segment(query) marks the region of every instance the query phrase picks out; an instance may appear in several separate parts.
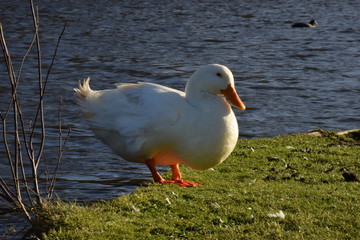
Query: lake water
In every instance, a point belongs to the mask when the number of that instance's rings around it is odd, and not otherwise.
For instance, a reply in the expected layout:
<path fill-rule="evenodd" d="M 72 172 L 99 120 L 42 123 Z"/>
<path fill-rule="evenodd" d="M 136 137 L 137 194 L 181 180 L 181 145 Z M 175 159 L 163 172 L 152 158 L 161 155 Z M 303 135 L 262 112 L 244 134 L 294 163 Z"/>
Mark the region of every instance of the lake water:
<path fill-rule="evenodd" d="M 238 92 L 248 109 L 244 111 L 234 110 L 239 122 L 241 138 L 257 138 L 284 135 L 320 128 L 334 130 L 360 128 L 360 2 L 331 0 L 305 1 L 166 1 L 159 0 L 137 1 L 95 0 L 47 1 L 35 1 L 39 7 L 43 61 L 44 66 L 48 67 L 58 37 L 65 21 L 67 26 L 49 82 L 48 89 L 46 114 L 49 136 L 47 140 L 47 158 L 52 159 L 52 152 L 56 152 L 59 99 L 62 98 L 62 128 L 72 127 L 71 137 L 68 142 L 58 179 L 56 192 L 61 199 L 87 201 L 109 198 L 130 192 L 136 187 L 152 178 L 145 166 L 120 160 L 111 150 L 96 139 L 79 113 L 79 109 L 74 100 L 73 89 L 79 80 L 91 76 L 93 89 L 112 88 L 115 83 L 124 82 L 151 81 L 182 90 L 187 80 L 200 65 L 219 63 L 229 67 L 234 75 Z M 1 0 L 0 16 L 16 69 L 20 67 L 20 61 L 32 39 L 32 21 L 28 3 L 20 0 Z M 32 107 L 36 90 L 36 51 L 33 50 L 23 68 L 20 91 L 24 114 L 30 119 L 33 113 Z M 9 88 L 2 59 L 1 58 L 0 106 L 3 110 Z M 293 22 L 316 19 L 319 25 L 314 29 L 294 29 L 290 27 Z M 1 160 L 2 175 L 6 170 L 6 162 Z"/>

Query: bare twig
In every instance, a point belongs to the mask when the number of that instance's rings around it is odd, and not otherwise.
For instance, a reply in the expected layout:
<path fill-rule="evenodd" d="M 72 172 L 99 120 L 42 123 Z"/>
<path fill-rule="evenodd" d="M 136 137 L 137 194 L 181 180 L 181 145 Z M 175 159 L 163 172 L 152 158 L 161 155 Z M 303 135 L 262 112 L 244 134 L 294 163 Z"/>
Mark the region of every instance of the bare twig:
<path fill-rule="evenodd" d="M 33 22 L 35 34 L 35 38 L 37 50 L 38 70 L 38 75 L 39 97 L 39 101 L 38 108 L 33 125 L 32 132 L 30 138 L 31 158 L 32 170 L 33 178 L 34 190 L 37 194 L 37 201 L 41 204 L 42 199 L 39 197 L 40 193 L 38 179 L 38 175 L 37 171 L 38 167 L 44 147 L 45 141 L 45 127 L 43 109 L 44 111 L 43 104 L 43 94 L 42 71 L 42 66 L 41 61 L 42 63 L 39 32 L 38 12 L 37 8 L 35 9 L 34 5 L 33 0 L 29 1 L 33 18 Z M 41 137 L 40 146 L 36 158 L 35 158 L 33 146 L 34 132 L 35 132 L 37 120 L 40 114 L 41 130 Z"/>
<path fill-rule="evenodd" d="M 64 152 L 66 143 L 70 135 L 71 129 L 72 128 L 69 128 L 66 136 L 63 142 L 62 123 L 62 118 L 61 114 L 62 110 L 62 97 L 60 100 L 59 113 L 58 111 L 59 127 L 59 145 L 57 162 L 56 166 L 54 170 L 53 176 L 50 182 L 47 192 L 48 195 L 47 196 L 48 199 L 52 198 L 53 193 L 55 188 L 55 184 L 62 157 Z"/>

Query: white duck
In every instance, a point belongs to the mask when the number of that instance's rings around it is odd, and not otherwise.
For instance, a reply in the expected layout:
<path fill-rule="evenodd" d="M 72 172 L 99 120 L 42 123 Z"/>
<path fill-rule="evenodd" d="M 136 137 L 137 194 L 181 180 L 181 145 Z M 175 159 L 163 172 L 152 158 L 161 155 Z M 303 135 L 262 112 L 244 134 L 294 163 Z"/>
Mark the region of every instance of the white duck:
<path fill-rule="evenodd" d="M 179 168 L 180 162 L 194 169 L 207 169 L 218 165 L 228 157 L 235 147 L 238 137 L 238 126 L 235 115 L 225 98 L 238 108 L 245 111 L 245 106 L 237 95 L 234 85 L 233 75 L 227 67 L 216 64 L 212 64 L 201 67 L 193 74 L 187 84 L 185 92 L 152 83 L 126 84 L 120 85 L 115 89 L 96 91 L 90 89 L 88 77 L 75 91 L 79 104 L 82 108 L 83 112 L 96 136 L 102 140 L 116 153 L 128 161 L 145 163 L 151 171 L 154 181 L 161 183 L 171 183 L 186 187 L 199 186 L 199 184 L 183 180 Z M 172 180 L 164 180 L 156 169 L 156 165 L 170 165 L 172 169 Z"/>

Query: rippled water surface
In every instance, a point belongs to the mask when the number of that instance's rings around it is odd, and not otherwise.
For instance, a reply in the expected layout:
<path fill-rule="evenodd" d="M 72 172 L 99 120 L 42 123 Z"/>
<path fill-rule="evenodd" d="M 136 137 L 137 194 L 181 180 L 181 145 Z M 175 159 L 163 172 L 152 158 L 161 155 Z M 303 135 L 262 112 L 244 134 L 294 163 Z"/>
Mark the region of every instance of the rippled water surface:
<path fill-rule="evenodd" d="M 46 114 L 49 136 L 47 140 L 47 158 L 51 159 L 56 147 L 59 99 L 62 99 L 62 123 L 65 128 L 72 127 L 72 131 L 59 173 L 56 193 L 63 199 L 94 200 L 108 198 L 132 191 L 135 187 L 150 179 L 150 174 L 145 166 L 120 160 L 110 149 L 94 138 L 85 121 L 79 114 L 72 92 L 78 81 L 90 76 L 93 89 L 112 88 L 114 83 L 125 82 L 150 81 L 183 90 L 187 79 L 201 64 L 218 63 L 228 66 L 234 75 L 238 92 L 248 108 L 245 112 L 235 110 L 240 127 L 241 138 L 252 138 L 269 137 L 307 131 L 318 128 L 337 130 L 359 128 L 360 112 L 360 2 L 331 0 L 311 1 L 117 1 L 73 0 L 69 1 L 35 1 L 39 7 L 43 61 L 44 67 L 48 67 L 58 37 L 65 21 L 67 26 L 49 83 L 48 89 Z M 32 23 L 29 7 L 25 0 L 1 0 L 0 16 L 16 69 L 20 67 L 20 61 L 32 39 Z M 30 53 L 22 73 L 21 87 L 23 110 L 30 117 L 33 112 L 24 107 L 34 105 L 36 67 L 35 50 Z M 2 111 L 9 90 L 2 58 L 1 60 L 0 105 Z M 319 25 L 314 29 L 294 29 L 289 26 L 295 21 L 308 21 L 315 18 Z M 0 171 L 6 171 L 6 163 L 2 162 Z"/>

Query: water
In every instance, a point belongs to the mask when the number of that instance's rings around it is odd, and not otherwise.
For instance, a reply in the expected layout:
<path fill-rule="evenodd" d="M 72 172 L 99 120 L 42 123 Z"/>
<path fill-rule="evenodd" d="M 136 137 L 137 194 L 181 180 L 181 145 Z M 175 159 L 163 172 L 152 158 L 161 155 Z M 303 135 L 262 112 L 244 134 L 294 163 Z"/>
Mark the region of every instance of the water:
<path fill-rule="evenodd" d="M 150 81 L 183 90 L 187 79 L 201 64 L 218 63 L 228 66 L 234 75 L 238 92 L 248 109 L 244 111 L 235 110 L 240 127 L 241 138 L 251 138 L 270 137 L 308 131 L 317 128 L 340 130 L 360 128 L 360 46 L 359 1 L 338 1 L 334 0 L 304 1 L 144 1 L 140 4 L 130 0 L 78 1 L 36 1 L 40 14 L 43 63 L 48 66 L 58 37 L 65 21 L 67 26 L 50 80 L 47 98 L 47 117 L 50 135 L 47 144 L 47 158 L 51 159 L 56 146 L 59 99 L 62 98 L 62 124 L 65 129 L 72 125 L 72 131 L 59 173 L 56 192 L 61 199 L 87 201 L 109 198 L 130 192 L 136 187 L 152 178 L 145 166 L 120 160 L 110 149 L 94 138 L 74 101 L 73 90 L 79 80 L 91 76 L 93 89 L 112 88 L 114 83 L 125 82 Z M 28 3 L 18 0 L 1 0 L 0 19 L 3 23 L 10 50 L 13 56 L 16 69 L 32 38 L 32 24 Z M 36 73 L 35 51 L 32 51 L 22 73 L 22 103 L 31 105 L 36 89 L 34 77 Z M 293 21 L 308 21 L 316 18 L 319 27 L 312 29 L 291 29 Z M 0 90 L 3 108 L 8 89 L 2 58 Z M 23 109 L 30 119 L 32 111 Z M 1 163 L 4 170 L 6 163 Z"/>

